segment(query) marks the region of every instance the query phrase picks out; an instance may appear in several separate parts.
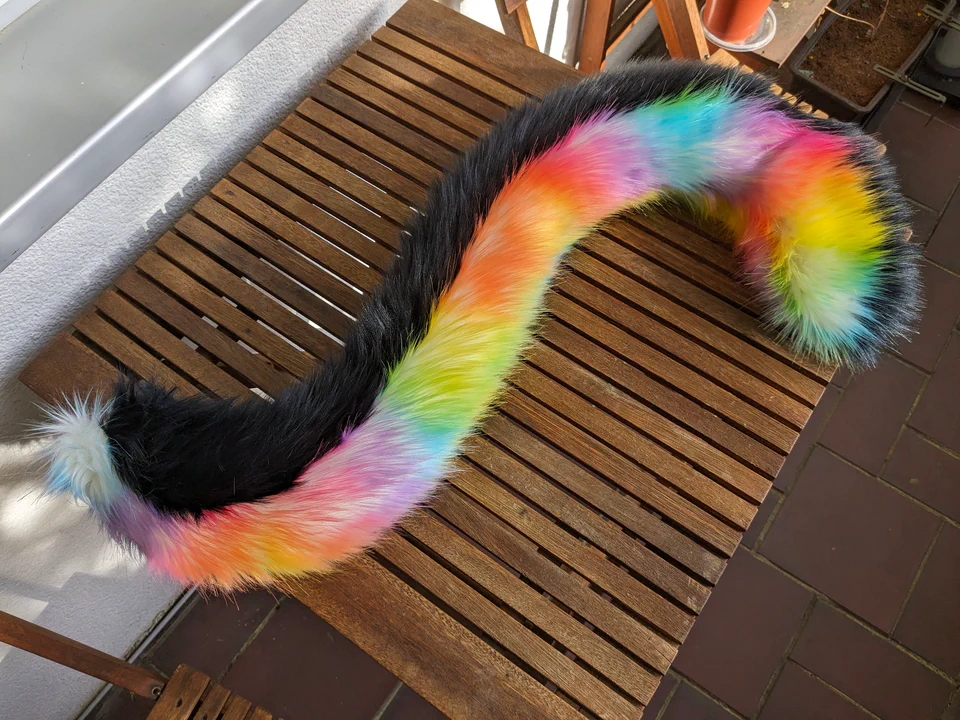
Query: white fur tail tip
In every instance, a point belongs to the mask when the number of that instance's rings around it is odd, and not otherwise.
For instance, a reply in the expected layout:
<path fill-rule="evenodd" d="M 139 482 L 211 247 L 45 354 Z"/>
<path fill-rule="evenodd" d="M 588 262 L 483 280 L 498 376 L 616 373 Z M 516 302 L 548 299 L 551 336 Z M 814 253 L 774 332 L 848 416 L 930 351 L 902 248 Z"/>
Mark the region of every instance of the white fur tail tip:
<path fill-rule="evenodd" d="M 108 438 L 101 424 L 109 413 L 110 403 L 99 396 L 83 397 L 64 398 L 61 404 L 44 408 L 47 419 L 35 427 L 36 432 L 45 443 L 41 453 L 50 465 L 47 471 L 47 491 L 56 494 L 67 492 L 98 509 L 105 509 L 123 490 L 114 468 Z"/>

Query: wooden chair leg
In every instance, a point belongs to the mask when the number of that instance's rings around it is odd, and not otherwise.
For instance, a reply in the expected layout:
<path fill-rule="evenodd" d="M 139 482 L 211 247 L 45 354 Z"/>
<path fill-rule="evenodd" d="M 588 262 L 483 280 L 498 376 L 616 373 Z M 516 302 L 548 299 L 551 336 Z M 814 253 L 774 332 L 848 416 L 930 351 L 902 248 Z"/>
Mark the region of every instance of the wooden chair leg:
<path fill-rule="evenodd" d="M 505 35 L 536 50 L 539 50 L 528 8 L 525 2 L 508 2 L 508 0 L 495 0 Z"/>
<path fill-rule="evenodd" d="M 710 53 L 701 23 L 696 0 L 652 0 L 657 14 L 658 21 L 671 57 L 703 60 L 709 57 Z"/>
<path fill-rule="evenodd" d="M 123 688 L 138 695 L 152 699 L 159 697 L 166 681 L 163 677 L 149 670 L 132 664 L 0 610 L 0 641 Z"/>
<path fill-rule="evenodd" d="M 606 43 L 610 22 L 614 7 L 614 0 L 587 0 L 581 37 L 578 68 L 585 73 L 593 73 L 601 69 L 606 53 Z"/>

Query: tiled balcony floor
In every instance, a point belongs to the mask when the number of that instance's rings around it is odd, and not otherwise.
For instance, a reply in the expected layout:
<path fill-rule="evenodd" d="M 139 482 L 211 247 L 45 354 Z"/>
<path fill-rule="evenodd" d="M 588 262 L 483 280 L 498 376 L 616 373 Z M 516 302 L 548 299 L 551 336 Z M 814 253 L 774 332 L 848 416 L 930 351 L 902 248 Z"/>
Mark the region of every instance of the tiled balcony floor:
<path fill-rule="evenodd" d="M 870 372 L 853 378 L 842 372 L 831 385 L 662 686 L 644 718 L 664 720 L 868 720 L 955 720 L 960 718 L 960 338 L 957 327 L 960 298 L 960 111 L 942 110 L 929 122 L 925 99 L 902 95 L 878 129 L 900 171 L 906 193 L 915 204 L 915 242 L 925 245 L 926 310 L 919 334 Z M 441 715 L 298 602 L 261 591 L 224 599 L 196 602 L 142 660 L 169 674 L 181 661 L 203 670 L 230 688 L 287 720 L 324 717 L 348 720 L 433 720 Z M 150 706 L 115 691 L 96 716 L 102 720 L 145 718 Z"/>

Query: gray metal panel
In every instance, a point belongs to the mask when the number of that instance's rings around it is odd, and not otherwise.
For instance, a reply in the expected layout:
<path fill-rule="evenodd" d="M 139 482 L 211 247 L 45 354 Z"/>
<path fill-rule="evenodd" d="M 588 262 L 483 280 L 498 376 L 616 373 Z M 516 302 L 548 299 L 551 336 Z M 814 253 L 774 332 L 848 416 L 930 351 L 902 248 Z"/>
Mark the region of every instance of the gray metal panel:
<path fill-rule="evenodd" d="M 0 271 L 114 170 L 305 2 L 301 0 L 44 0 L 0 33 Z"/>

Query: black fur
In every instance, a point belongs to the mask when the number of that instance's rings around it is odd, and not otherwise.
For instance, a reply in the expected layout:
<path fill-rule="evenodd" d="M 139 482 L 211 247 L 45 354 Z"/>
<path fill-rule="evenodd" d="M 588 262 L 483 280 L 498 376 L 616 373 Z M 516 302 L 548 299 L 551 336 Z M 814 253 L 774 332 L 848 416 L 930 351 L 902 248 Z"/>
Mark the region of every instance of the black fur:
<path fill-rule="evenodd" d="M 196 514 L 234 503 L 258 500 L 289 488 L 309 463 L 338 444 L 345 430 L 364 422 L 390 371 L 410 347 L 422 339 L 437 300 L 456 275 L 465 249 L 500 189 L 521 166 L 550 148 L 579 122 L 603 110 L 624 111 L 687 91 L 727 85 L 740 96 L 768 96 L 767 80 L 700 63 L 644 63 L 622 71 L 598 74 L 576 85 L 559 89 L 539 104 L 529 104 L 504 119 L 431 188 L 424 212 L 411 221 L 401 254 L 367 304 L 341 352 L 302 382 L 291 386 L 271 403 L 260 401 L 239 402 L 206 398 L 178 399 L 149 383 L 126 378 L 120 384 L 105 426 L 120 479 L 161 511 Z M 781 110 L 793 117 L 809 118 L 791 105 L 781 102 Z M 900 297 L 906 293 L 891 280 L 891 296 Z M 847 132 L 837 123 L 826 123 L 825 130 Z M 885 173 L 888 166 L 880 163 L 878 172 Z"/>

